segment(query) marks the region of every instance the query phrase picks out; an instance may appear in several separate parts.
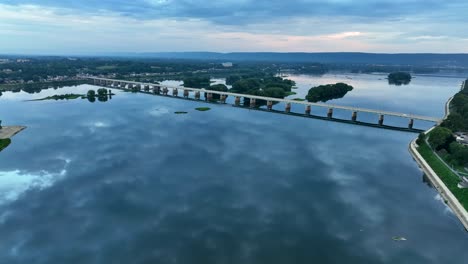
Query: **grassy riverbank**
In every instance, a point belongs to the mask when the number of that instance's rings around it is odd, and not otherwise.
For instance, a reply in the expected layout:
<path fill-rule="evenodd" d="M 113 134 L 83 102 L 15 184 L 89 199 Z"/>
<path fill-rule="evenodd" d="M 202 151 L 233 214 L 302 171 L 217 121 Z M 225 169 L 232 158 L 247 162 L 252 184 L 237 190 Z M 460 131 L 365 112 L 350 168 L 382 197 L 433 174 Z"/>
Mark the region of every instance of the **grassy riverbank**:
<path fill-rule="evenodd" d="M 7 147 L 9 147 L 7 146 L 11 143 L 11 139 L 7 138 L 8 139 L 0 139 L 0 151 L 1 151 Z"/>
<path fill-rule="evenodd" d="M 420 154 L 431 167 L 438 176 L 457 199 L 463 206 L 468 211 L 468 189 L 462 189 L 458 188 L 458 184 L 460 180 L 457 175 L 454 174 L 450 169 L 446 167 L 444 163 L 437 158 L 435 154 L 428 145 L 424 142 L 422 142 L 417 149 Z"/>

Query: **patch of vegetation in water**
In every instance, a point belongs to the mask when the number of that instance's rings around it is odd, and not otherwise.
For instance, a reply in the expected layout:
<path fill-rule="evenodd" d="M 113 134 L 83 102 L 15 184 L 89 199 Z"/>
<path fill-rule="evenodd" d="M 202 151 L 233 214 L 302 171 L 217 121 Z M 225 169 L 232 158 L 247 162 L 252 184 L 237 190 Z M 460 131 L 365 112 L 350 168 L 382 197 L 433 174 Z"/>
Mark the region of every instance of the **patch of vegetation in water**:
<path fill-rule="evenodd" d="M 393 72 L 388 75 L 388 80 L 389 84 L 400 85 L 406 85 L 410 83 L 412 78 L 411 74 L 406 72 Z"/>
<path fill-rule="evenodd" d="M 298 93 L 291 91 L 287 92 L 285 92 L 285 96 L 295 95 Z"/>
<path fill-rule="evenodd" d="M 297 101 L 305 101 L 305 99 L 301 98 L 295 98 L 292 100 Z"/>
<path fill-rule="evenodd" d="M 173 113 L 177 114 L 186 114 L 189 112 L 183 111 L 177 111 Z"/>
<path fill-rule="evenodd" d="M 330 84 L 317 86 L 310 89 L 306 98 L 309 102 L 320 102 L 318 101 L 325 102 L 329 100 L 343 98 L 348 92 L 353 90 L 353 87 L 347 84 L 343 83 L 338 83 L 334 84 Z"/>
<path fill-rule="evenodd" d="M 207 111 L 212 109 L 208 107 L 197 107 L 199 108 L 195 108 L 195 110 L 200 111 Z"/>
<path fill-rule="evenodd" d="M 35 101 L 52 100 L 71 100 L 84 97 L 84 95 L 80 94 L 65 94 L 61 95 L 57 95 L 49 96 L 44 98 L 31 100 L 29 101 Z"/>
<path fill-rule="evenodd" d="M 0 139 L 0 151 L 1 151 L 10 145 L 11 141 L 12 140 L 8 138 L 6 139 Z"/>

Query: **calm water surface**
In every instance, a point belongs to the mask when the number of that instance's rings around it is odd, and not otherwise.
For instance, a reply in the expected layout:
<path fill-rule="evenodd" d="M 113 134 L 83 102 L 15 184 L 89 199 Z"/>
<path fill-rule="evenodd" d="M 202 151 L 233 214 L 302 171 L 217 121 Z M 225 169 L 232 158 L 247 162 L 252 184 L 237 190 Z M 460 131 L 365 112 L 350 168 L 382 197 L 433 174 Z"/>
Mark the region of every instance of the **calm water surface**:
<path fill-rule="evenodd" d="M 4 93 L 0 98 L 0 113 L 4 124 L 27 125 L 27 129 L 14 137 L 11 145 L 0 154 L 0 263 L 281 263 L 463 263 L 468 257 L 468 235 L 434 190 L 423 182 L 423 175 L 408 153 L 408 143 L 417 135 L 254 111 L 220 105 L 207 112 L 197 112 L 193 108 L 206 105 L 202 103 L 117 91 L 111 101 L 90 103 L 86 100 L 25 102 L 25 100 L 61 93 L 84 93 L 94 86 L 83 86 L 44 90 L 40 94 Z M 351 105 L 442 117 L 445 100 L 458 90 L 462 78 L 417 77 L 409 86 L 388 86 L 383 75 L 327 75 L 320 77 L 295 75 L 298 95 L 292 97 L 303 97 L 310 86 L 345 80 L 356 88 L 345 97 L 330 103 Z M 392 236 L 405 236 L 408 241 L 394 242 Z M 173 111 L 188 111 L 188 115 L 175 115 Z"/>

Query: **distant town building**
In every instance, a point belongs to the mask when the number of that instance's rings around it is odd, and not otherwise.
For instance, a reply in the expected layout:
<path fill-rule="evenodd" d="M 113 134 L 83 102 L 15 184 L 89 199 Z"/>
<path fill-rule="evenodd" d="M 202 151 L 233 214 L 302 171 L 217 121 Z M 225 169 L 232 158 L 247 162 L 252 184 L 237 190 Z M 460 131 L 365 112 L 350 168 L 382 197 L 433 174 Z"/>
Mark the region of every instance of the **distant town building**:
<path fill-rule="evenodd" d="M 225 67 L 232 67 L 233 65 L 233 63 L 231 62 L 226 62 L 222 63 L 222 66 Z"/>
<path fill-rule="evenodd" d="M 28 62 L 31 60 L 27 59 L 17 59 L 16 62 L 19 63 L 23 63 Z"/>

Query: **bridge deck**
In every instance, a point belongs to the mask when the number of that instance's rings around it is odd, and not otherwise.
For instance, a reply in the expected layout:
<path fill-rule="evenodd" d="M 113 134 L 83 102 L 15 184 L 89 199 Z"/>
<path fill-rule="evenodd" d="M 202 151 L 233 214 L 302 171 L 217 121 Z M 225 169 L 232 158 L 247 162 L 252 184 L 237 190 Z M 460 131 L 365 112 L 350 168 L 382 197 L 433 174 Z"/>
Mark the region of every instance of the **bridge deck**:
<path fill-rule="evenodd" d="M 172 89 L 179 89 L 192 91 L 207 92 L 214 94 L 220 94 L 236 97 L 243 97 L 275 102 L 279 102 L 295 104 L 300 104 L 305 106 L 309 105 L 312 106 L 328 108 L 336 109 L 340 109 L 352 111 L 370 113 L 387 116 L 395 116 L 410 119 L 426 121 L 440 123 L 442 120 L 442 118 L 431 117 L 419 115 L 400 113 L 398 112 L 386 111 L 371 109 L 355 107 L 343 106 L 331 104 L 319 103 L 314 103 L 303 101 L 299 101 L 293 100 L 268 97 L 252 95 L 235 93 L 229 92 L 215 91 L 211 90 L 186 87 L 178 86 L 162 85 L 158 84 L 112 79 L 93 77 L 85 77 L 92 80 L 118 82 L 146 86 L 155 86 L 166 87 Z"/>

